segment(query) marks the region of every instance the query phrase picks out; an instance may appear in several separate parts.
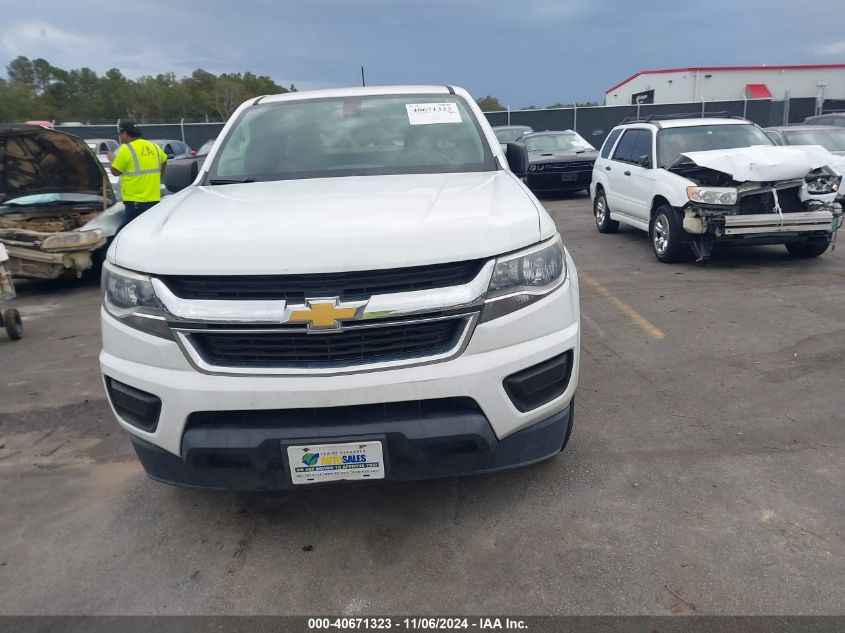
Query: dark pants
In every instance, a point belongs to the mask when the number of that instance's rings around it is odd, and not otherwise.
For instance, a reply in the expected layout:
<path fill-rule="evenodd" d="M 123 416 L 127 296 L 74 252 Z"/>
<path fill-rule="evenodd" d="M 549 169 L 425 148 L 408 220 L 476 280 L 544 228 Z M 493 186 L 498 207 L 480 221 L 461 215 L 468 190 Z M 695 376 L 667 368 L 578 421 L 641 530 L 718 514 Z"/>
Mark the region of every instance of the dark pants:
<path fill-rule="evenodd" d="M 139 216 L 144 212 L 155 206 L 158 202 L 137 202 L 125 201 L 124 204 L 125 208 L 126 222 L 127 224 Z"/>

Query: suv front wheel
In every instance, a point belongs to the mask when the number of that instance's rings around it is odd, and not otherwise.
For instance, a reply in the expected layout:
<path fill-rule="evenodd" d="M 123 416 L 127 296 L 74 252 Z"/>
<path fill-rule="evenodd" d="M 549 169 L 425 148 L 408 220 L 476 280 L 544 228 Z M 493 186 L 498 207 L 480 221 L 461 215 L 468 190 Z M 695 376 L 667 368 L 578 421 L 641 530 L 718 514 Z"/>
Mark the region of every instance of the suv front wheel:
<path fill-rule="evenodd" d="M 611 219 L 609 210 L 607 204 L 606 197 L 603 190 L 599 190 L 596 194 L 594 202 L 594 214 L 597 228 L 600 233 L 615 233 L 619 227 L 619 222 Z"/>
<path fill-rule="evenodd" d="M 807 258 L 817 257 L 824 253 L 828 248 L 830 244 L 830 239 L 821 239 L 823 240 L 808 241 L 804 243 L 785 243 L 786 248 L 790 254 L 796 257 Z"/>
<path fill-rule="evenodd" d="M 650 225 L 650 239 L 655 256 L 660 261 L 666 263 L 680 262 L 689 257 L 689 249 L 681 240 L 682 227 L 677 213 L 667 205 L 661 205 L 655 212 Z"/>

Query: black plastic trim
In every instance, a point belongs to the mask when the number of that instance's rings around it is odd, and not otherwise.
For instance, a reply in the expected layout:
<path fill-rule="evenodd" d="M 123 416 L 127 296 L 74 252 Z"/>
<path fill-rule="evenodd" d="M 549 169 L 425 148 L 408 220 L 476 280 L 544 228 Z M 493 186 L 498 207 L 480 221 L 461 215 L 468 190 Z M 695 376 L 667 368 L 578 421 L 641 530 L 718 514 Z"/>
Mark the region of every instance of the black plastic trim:
<path fill-rule="evenodd" d="M 161 407 L 161 401 L 157 396 L 125 384 L 106 376 L 105 381 L 107 393 L 115 410 L 121 418 L 130 424 L 146 432 L 152 432 L 156 430 L 160 415 Z"/>
<path fill-rule="evenodd" d="M 517 409 L 521 412 L 527 412 L 550 402 L 564 393 L 570 381 L 573 361 L 573 350 L 564 353 L 509 376 L 502 382 L 507 394 Z"/>
<path fill-rule="evenodd" d="M 366 407 L 379 408 L 393 405 L 368 405 L 364 407 L 338 408 L 331 412 L 332 424 L 324 425 L 308 419 L 308 410 L 297 410 L 293 424 L 271 423 L 274 416 L 287 416 L 290 412 L 213 412 L 219 422 L 193 421 L 183 437 L 182 456 L 175 455 L 137 437 L 131 438 L 136 452 L 149 477 L 159 481 L 189 487 L 220 489 L 263 490 L 287 489 L 292 487 L 287 462 L 287 446 L 371 440 L 383 441 L 386 468 L 385 481 L 417 480 L 503 470 L 526 465 L 552 457 L 562 449 L 570 433 L 574 416 L 573 403 L 559 412 L 501 440 L 496 437 L 486 418 L 476 405 L 464 408 L 467 399 L 458 398 L 453 411 L 445 401 L 420 401 L 417 405 L 433 406 L 432 410 L 418 414 L 382 416 L 375 420 L 362 420 L 356 413 L 366 413 Z M 330 485 L 347 485 L 351 482 L 332 484 L 310 484 L 305 489 Z M 261 421 L 250 417 L 244 426 L 242 414 L 267 418 Z M 344 409 L 357 410 L 350 420 Z M 397 403 L 413 407 L 414 403 Z M 330 410 L 319 410 L 329 415 Z"/>

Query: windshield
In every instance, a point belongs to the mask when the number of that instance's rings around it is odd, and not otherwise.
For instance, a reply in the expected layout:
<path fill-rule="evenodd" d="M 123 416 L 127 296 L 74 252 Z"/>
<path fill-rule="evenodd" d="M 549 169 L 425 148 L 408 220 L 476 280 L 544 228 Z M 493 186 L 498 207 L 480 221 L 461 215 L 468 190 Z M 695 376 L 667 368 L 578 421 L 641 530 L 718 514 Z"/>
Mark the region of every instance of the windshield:
<path fill-rule="evenodd" d="M 519 128 L 509 128 L 495 129 L 494 132 L 499 142 L 504 144 L 513 142 L 526 133 L 532 131 L 528 128 L 521 127 Z"/>
<path fill-rule="evenodd" d="M 845 129 L 825 129 L 821 130 L 813 130 L 783 131 L 789 145 L 819 145 L 830 151 L 845 151 Z"/>
<path fill-rule="evenodd" d="M 334 98 L 260 104 L 244 110 L 224 140 L 209 171 L 208 181 L 261 181 L 365 175 L 491 171 L 496 167 L 489 145 L 485 143 L 477 122 L 461 98 L 453 95 L 399 95 Z"/>
<path fill-rule="evenodd" d="M 741 148 L 761 145 L 772 146 L 773 142 L 761 129 L 752 124 L 720 124 L 659 129 L 657 136 L 657 158 L 659 166 L 665 166 L 674 162 L 680 153 L 725 149 Z"/>
<path fill-rule="evenodd" d="M 570 132 L 550 135 L 534 136 L 530 137 L 525 140 L 526 149 L 530 152 L 545 151 L 565 151 L 595 149 L 586 140 L 576 133 Z"/>

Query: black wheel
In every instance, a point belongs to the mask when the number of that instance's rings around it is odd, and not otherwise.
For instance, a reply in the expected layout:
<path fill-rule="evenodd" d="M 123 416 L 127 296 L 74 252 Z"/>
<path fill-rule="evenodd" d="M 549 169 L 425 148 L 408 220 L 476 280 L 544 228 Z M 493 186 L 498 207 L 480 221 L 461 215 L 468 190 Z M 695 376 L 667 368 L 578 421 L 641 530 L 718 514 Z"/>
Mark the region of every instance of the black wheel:
<path fill-rule="evenodd" d="M 8 309 L 3 312 L 3 321 L 8 336 L 12 341 L 20 340 L 23 335 L 23 327 L 21 317 L 17 309 Z"/>
<path fill-rule="evenodd" d="M 807 258 L 818 257 L 828 249 L 830 242 L 827 238 L 823 240 L 812 241 L 801 243 L 789 243 L 785 244 L 786 248 L 790 254 L 796 257 Z"/>
<path fill-rule="evenodd" d="M 605 195 L 603 190 L 598 190 L 594 202 L 594 214 L 597 228 L 600 233 L 615 233 L 619 227 L 619 222 L 611 219 L 610 214 Z"/>
<path fill-rule="evenodd" d="M 649 235 L 655 256 L 660 262 L 669 263 L 682 261 L 689 258 L 690 252 L 689 246 L 682 241 L 682 226 L 677 213 L 669 205 L 662 205 L 656 210 L 650 225 Z"/>

